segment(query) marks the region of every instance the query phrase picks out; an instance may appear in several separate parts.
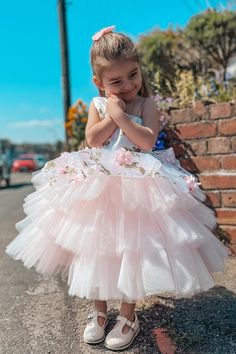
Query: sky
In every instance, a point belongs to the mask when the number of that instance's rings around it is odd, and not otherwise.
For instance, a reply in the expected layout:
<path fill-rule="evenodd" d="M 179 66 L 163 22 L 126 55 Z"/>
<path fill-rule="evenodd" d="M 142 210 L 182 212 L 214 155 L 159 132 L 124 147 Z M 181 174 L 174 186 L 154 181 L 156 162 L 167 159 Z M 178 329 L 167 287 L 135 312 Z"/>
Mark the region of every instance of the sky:
<path fill-rule="evenodd" d="M 61 75 L 61 67 L 58 14 L 57 9 L 57 0 L 13 0 L 9 1 L 1 1 L 0 24 L 0 139 L 8 139 L 13 143 L 52 143 L 56 141 L 65 140 Z M 192 16 L 204 10 L 208 7 L 224 6 L 227 1 L 205 0 L 130 0 L 108 1 L 68 0 L 66 9 L 70 65 L 71 99 L 74 104 L 80 97 L 88 106 L 93 96 L 97 96 L 97 91 L 92 82 L 92 75 L 89 60 L 89 53 L 92 35 L 104 27 L 115 25 L 117 31 L 126 33 L 136 42 L 140 35 L 149 33 L 156 28 L 166 29 L 170 26 L 175 27 L 185 27 Z"/>

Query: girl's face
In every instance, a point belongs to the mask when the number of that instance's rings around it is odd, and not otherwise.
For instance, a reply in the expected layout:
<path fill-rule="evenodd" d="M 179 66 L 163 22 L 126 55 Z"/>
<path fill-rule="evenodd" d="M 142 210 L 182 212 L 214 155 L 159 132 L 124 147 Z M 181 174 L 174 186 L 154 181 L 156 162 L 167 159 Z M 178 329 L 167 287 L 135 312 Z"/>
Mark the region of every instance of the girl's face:
<path fill-rule="evenodd" d="M 137 95 L 142 85 L 142 78 L 140 68 L 138 63 L 130 59 L 122 59 L 110 63 L 110 65 L 103 70 L 101 80 L 94 76 L 94 81 L 97 86 L 101 89 L 112 93 L 116 95 L 126 102 L 131 102 Z"/>

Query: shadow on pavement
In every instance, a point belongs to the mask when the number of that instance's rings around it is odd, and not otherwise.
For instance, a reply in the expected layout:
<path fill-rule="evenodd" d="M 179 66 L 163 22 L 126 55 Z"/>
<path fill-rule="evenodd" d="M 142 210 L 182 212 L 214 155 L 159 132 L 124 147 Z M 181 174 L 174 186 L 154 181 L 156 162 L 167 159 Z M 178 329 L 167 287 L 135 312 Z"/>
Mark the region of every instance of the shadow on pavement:
<path fill-rule="evenodd" d="M 208 291 L 197 295 L 191 298 L 186 298 L 176 299 L 172 297 L 156 296 L 145 302 L 136 310 L 139 320 L 141 328 L 140 333 L 131 346 L 122 352 L 124 354 L 164 354 L 158 348 L 154 330 L 158 328 L 165 328 L 171 341 L 176 346 L 175 354 L 236 354 L 236 294 L 224 287 L 220 286 L 216 286 Z M 82 339 L 80 343 L 81 353 L 111 353 L 105 348 L 103 343 L 95 346 L 87 346 Z M 118 312 L 111 309 L 109 312 L 109 323 L 107 329 L 107 334 L 115 324 L 115 322 Z M 80 333 L 77 332 L 77 336 L 82 337 L 82 328 Z M 70 305 L 67 310 L 70 312 Z M 68 306 L 70 302 L 68 297 Z M 71 317 L 76 316 L 75 313 Z M 169 354 L 169 352 L 164 353 Z"/>
<path fill-rule="evenodd" d="M 236 353 L 236 294 L 224 287 L 220 286 L 215 286 L 208 291 L 197 295 L 191 298 L 176 299 L 158 296 L 159 301 L 164 301 L 164 304 L 158 303 L 152 305 L 147 309 L 140 311 L 139 316 L 143 332 L 142 345 L 146 346 L 150 341 L 150 333 L 153 328 L 163 327 L 167 329 L 167 332 L 171 340 L 178 348 L 174 353 L 195 354 L 231 354 Z"/>
<path fill-rule="evenodd" d="M 5 190 L 18 189 L 23 187 L 32 185 L 32 183 L 28 182 L 24 183 L 26 182 L 22 183 L 18 183 L 12 184 L 8 187 L 6 186 L 0 186 L 0 190 Z"/>

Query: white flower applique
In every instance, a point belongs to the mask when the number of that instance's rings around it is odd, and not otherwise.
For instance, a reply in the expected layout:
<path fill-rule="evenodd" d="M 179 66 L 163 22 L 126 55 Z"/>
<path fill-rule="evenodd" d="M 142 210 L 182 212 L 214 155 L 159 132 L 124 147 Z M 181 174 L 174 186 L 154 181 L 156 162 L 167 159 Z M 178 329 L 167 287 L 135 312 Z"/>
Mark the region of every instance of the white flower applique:
<path fill-rule="evenodd" d="M 186 182 L 187 183 L 189 192 L 195 191 L 194 190 L 198 187 L 196 186 L 200 185 L 202 184 L 198 182 L 196 177 L 192 175 L 188 176 L 186 175 L 183 177 Z"/>

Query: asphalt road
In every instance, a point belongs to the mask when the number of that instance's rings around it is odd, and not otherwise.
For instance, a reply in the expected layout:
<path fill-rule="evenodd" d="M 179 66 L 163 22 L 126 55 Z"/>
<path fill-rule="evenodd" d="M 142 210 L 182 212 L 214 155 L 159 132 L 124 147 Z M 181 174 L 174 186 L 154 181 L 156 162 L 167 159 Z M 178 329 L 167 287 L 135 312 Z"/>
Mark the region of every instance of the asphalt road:
<path fill-rule="evenodd" d="M 21 262 L 12 260 L 5 252 L 5 248 L 16 236 L 15 223 L 24 217 L 22 206 L 25 196 L 34 190 L 30 182 L 30 173 L 13 174 L 12 184 L 10 188 L 0 187 L 0 354 L 107 354 L 112 352 L 105 349 L 103 344 L 92 346 L 86 345 L 82 339 L 83 332 L 92 303 L 89 301 L 69 296 L 66 280 L 59 276 L 43 276 L 37 273 L 32 269 L 26 269 Z M 140 334 L 129 349 L 121 352 L 125 354 L 149 354 L 160 353 L 156 343 L 156 338 L 153 332 L 154 328 L 166 327 L 170 336 L 179 345 L 175 354 L 231 354 L 236 353 L 236 286 L 235 282 L 236 266 L 236 259 L 232 258 L 227 262 L 225 271 L 215 276 L 216 286 L 203 294 L 197 295 L 191 299 L 176 299 L 169 297 L 154 297 L 144 303 L 138 304 L 137 309 L 142 329 Z M 107 330 L 113 327 L 118 312 L 119 302 L 111 301 L 109 305 L 111 320 Z M 166 350 L 164 354 L 171 354 Z"/>

